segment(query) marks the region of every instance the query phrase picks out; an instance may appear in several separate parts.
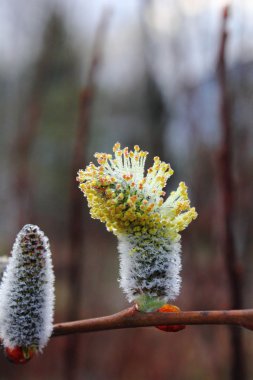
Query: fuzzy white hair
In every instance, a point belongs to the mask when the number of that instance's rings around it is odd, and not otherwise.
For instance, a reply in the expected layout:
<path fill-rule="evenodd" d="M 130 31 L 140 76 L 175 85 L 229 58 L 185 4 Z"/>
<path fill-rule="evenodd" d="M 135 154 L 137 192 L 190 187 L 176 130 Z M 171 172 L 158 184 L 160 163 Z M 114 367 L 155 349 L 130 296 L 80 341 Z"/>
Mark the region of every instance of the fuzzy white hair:
<path fill-rule="evenodd" d="M 147 235 L 138 236 L 130 235 L 121 235 L 119 239 L 118 249 L 120 253 L 120 286 L 126 295 L 129 302 L 136 300 L 139 296 L 146 295 L 152 298 L 157 298 L 166 302 L 173 300 L 177 297 L 180 291 L 181 281 L 180 273 L 181 267 L 181 245 L 179 241 L 173 242 L 165 238 Z"/>
<path fill-rule="evenodd" d="M 35 346 L 40 352 L 44 348 L 52 332 L 53 326 L 54 294 L 54 277 L 49 244 L 48 239 L 37 225 L 25 225 L 19 233 L 16 238 L 8 264 L 3 276 L 2 282 L 0 288 L 0 335 L 3 341 L 3 346 L 12 348 L 16 346 L 23 347 Z"/>

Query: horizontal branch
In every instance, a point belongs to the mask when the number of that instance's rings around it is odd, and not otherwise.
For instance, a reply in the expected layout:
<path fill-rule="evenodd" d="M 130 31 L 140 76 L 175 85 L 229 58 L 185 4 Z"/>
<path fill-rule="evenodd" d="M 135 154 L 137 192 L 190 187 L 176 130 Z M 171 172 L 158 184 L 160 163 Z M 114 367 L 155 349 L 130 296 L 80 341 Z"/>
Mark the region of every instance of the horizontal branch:
<path fill-rule="evenodd" d="M 253 309 L 241 310 L 227 310 L 205 311 L 187 311 L 168 313 L 161 313 L 157 312 L 147 313 L 139 312 L 135 306 L 111 315 L 102 317 L 55 324 L 52 336 L 59 336 L 77 333 L 82 333 L 118 329 L 143 327 L 165 325 L 238 325 L 253 330 Z"/>

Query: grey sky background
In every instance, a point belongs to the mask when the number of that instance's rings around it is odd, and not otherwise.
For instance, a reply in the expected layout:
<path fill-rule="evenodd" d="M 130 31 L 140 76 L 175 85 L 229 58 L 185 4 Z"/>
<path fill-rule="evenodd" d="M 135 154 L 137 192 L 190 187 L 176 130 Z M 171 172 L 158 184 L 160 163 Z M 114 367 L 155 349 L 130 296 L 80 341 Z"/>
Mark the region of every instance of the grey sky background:
<path fill-rule="evenodd" d="M 128 77 L 127 85 L 131 85 L 139 75 L 143 64 L 142 60 L 145 53 L 141 51 L 141 23 L 144 22 L 149 34 L 148 38 L 151 45 L 149 63 L 155 73 L 159 83 L 168 89 L 173 87 L 173 79 L 180 77 L 181 83 L 198 81 L 212 72 L 216 55 L 217 42 L 219 31 L 221 9 L 225 1 L 213 0 L 208 1 L 198 0 L 158 0 L 154 3 L 137 0 L 129 0 L 125 3 L 114 0 L 98 0 L 94 1 L 80 0 L 28 0 L 24 1 L 10 0 L 2 0 L 0 6 L 0 71 L 8 76 L 17 75 L 28 68 L 39 52 L 43 30 L 49 14 L 54 7 L 63 15 L 69 39 L 79 53 L 81 62 L 85 63 L 87 56 L 83 49 L 84 42 L 92 45 L 92 40 L 102 12 L 106 8 L 112 9 L 112 17 L 105 48 L 105 57 L 99 79 L 101 85 L 109 86 L 114 90 L 120 85 L 123 77 Z M 231 37 L 228 52 L 230 66 L 237 61 L 252 60 L 253 51 L 253 2 L 249 0 L 233 0 L 231 4 L 232 12 L 229 27 Z M 171 54 L 171 50 L 175 52 L 173 58 Z"/>

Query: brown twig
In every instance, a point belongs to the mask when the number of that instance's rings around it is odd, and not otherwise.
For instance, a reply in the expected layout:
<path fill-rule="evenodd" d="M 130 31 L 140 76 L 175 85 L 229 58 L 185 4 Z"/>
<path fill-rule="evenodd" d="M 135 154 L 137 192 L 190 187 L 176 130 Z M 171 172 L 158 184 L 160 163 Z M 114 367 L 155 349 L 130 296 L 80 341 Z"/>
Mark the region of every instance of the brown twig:
<path fill-rule="evenodd" d="M 111 315 L 102 317 L 55 324 L 52 336 L 54 337 L 78 333 L 92 332 L 118 329 L 144 327 L 164 325 L 234 325 L 238 325 L 253 330 L 253 309 L 237 310 L 226 310 L 204 311 L 184 311 L 176 313 L 160 313 L 156 312 L 148 313 L 139 312 L 135 306 Z"/>
<path fill-rule="evenodd" d="M 241 266 L 237 257 L 233 230 L 235 202 L 234 201 L 234 187 L 232 171 L 232 130 L 230 114 L 231 113 L 228 95 L 227 70 L 226 65 L 226 45 L 228 36 L 227 29 L 227 22 L 229 15 L 229 8 L 227 5 L 223 11 L 221 36 L 217 64 L 217 71 L 220 94 L 220 124 L 222 137 L 221 146 L 221 150 L 219 158 L 219 164 L 220 184 L 222 200 L 223 212 L 222 218 L 223 222 L 223 232 L 222 236 L 224 257 L 229 281 L 230 301 L 230 307 L 234 309 L 242 309 L 243 304 L 242 297 L 242 275 Z M 238 379 L 242 380 L 245 379 L 245 368 L 242 337 L 241 331 L 231 327 L 231 345 L 232 349 L 231 366 L 231 378 L 235 380 Z"/>

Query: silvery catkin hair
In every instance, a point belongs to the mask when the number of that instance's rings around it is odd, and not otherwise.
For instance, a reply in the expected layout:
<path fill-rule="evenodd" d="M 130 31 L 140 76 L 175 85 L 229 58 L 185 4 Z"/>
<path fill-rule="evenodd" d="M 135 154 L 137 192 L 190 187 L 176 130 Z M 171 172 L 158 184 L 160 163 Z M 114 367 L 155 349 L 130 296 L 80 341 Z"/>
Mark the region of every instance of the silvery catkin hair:
<path fill-rule="evenodd" d="M 52 332 L 53 324 L 54 296 L 54 277 L 51 258 L 51 254 L 48 239 L 38 226 L 29 224 L 24 226 L 17 236 L 12 251 L 11 255 L 0 286 L 0 334 L 4 347 L 10 349 L 18 348 L 29 357 L 29 352 L 33 352 L 42 351 L 46 344 Z"/>

